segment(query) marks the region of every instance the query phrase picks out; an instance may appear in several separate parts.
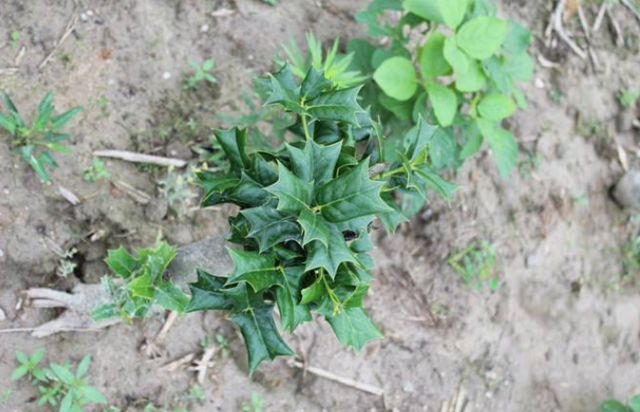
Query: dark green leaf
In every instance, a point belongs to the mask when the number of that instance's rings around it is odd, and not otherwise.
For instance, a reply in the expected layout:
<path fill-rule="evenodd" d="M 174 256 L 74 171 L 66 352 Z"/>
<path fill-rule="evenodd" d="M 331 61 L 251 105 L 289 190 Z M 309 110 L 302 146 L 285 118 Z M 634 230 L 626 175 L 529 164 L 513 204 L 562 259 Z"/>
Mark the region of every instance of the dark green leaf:
<path fill-rule="evenodd" d="M 215 135 L 216 139 L 226 154 L 231 166 L 231 171 L 238 175 L 239 175 L 242 170 L 249 167 L 250 163 L 245 151 L 246 130 L 241 130 L 238 128 L 233 128 L 228 130 L 219 130 L 215 131 Z"/>
<path fill-rule="evenodd" d="M 317 214 L 308 209 L 303 209 L 298 217 L 298 221 L 302 227 L 304 234 L 302 246 L 304 246 L 311 242 L 316 240 L 320 242 L 325 246 L 328 247 L 330 232 L 329 224 L 324 219 L 321 214 Z"/>
<path fill-rule="evenodd" d="M 379 194 L 384 183 L 372 181 L 368 176 L 368 168 L 369 162 L 367 158 L 353 169 L 319 188 L 316 197 L 317 203 L 324 217 L 331 222 L 344 222 L 358 217 L 391 211 L 382 200 Z"/>
<path fill-rule="evenodd" d="M 189 284 L 189 288 L 191 292 L 191 299 L 184 312 L 191 312 L 205 310 L 227 310 L 232 308 L 232 301 L 220 291 L 224 286 L 227 279 L 222 277 L 217 277 L 207 273 L 199 269 L 197 271 L 197 282 Z"/>
<path fill-rule="evenodd" d="M 261 252 L 265 251 L 279 243 L 283 243 L 290 240 L 300 241 L 300 228 L 295 222 L 295 217 L 278 211 L 271 207 L 267 206 L 262 206 L 253 208 L 246 209 L 241 212 L 251 224 L 251 230 L 247 236 L 254 238 L 258 243 Z"/>
<path fill-rule="evenodd" d="M 323 71 L 319 71 L 312 67 L 311 67 L 308 72 L 301 85 L 301 95 L 304 99 L 309 100 L 313 99 L 319 95 L 322 92 L 332 86 L 332 81 L 326 78 Z"/>
<path fill-rule="evenodd" d="M 58 130 L 65 126 L 76 114 L 83 110 L 83 107 L 78 106 L 67 111 L 58 116 L 54 117 L 52 121 L 53 130 Z"/>
<path fill-rule="evenodd" d="M 388 234 L 393 234 L 400 223 L 408 222 L 408 218 L 404 215 L 398 206 L 396 201 L 390 193 L 386 193 L 382 195 L 382 199 L 391 207 L 392 211 L 386 213 L 382 213 L 378 215 L 381 222 Z"/>
<path fill-rule="evenodd" d="M 312 319 L 310 312 L 307 306 L 302 304 L 298 304 L 298 297 L 301 293 L 301 285 L 305 272 L 304 267 L 298 266 L 296 267 L 289 267 L 284 270 L 282 286 L 276 289 L 276 298 L 281 318 L 281 323 L 284 328 L 292 332 L 299 325 Z"/>
<path fill-rule="evenodd" d="M 229 189 L 237 186 L 240 180 L 236 176 L 220 174 L 216 174 L 205 172 L 198 175 L 199 179 L 204 191 L 204 195 L 201 201 L 202 207 L 210 207 L 224 202 L 225 200 L 223 193 Z"/>
<path fill-rule="evenodd" d="M 327 92 L 321 94 L 317 97 L 311 100 L 306 103 L 306 110 L 310 115 L 319 120 L 329 120 L 346 122 L 347 124 L 357 125 L 357 113 L 364 111 L 357 102 L 357 97 L 361 86 Z"/>
<path fill-rule="evenodd" d="M 275 195 L 279 200 L 277 209 L 284 212 L 297 213 L 310 206 L 313 194 L 313 187 L 311 183 L 302 180 L 296 176 L 281 163 L 278 163 L 278 174 L 279 178 L 276 183 L 266 188 L 267 191 Z"/>
<path fill-rule="evenodd" d="M 334 277 L 340 265 L 346 262 L 357 263 L 356 258 L 347 245 L 341 232 L 333 226 L 330 229 L 330 236 L 328 240 L 328 247 L 319 241 L 312 241 L 306 248 L 308 254 L 305 269 L 308 272 L 320 268 L 324 268 L 331 277 Z"/>
<path fill-rule="evenodd" d="M 320 301 L 325 294 L 325 288 L 322 275 L 320 276 L 308 287 L 301 291 L 302 297 L 301 304 L 305 305 L 314 302 Z"/>
<path fill-rule="evenodd" d="M 243 251 L 230 248 L 227 249 L 235 265 L 233 273 L 227 280 L 226 285 L 230 285 L 239 282 L 244 281 L 251 285 L 254 291 L 258 292 L 274 285 L 281 285 L 280 271 L 283 269 L 276 267 L 276 256 L 273 254 L 260 254 L 256 252 Z"/>
<path fill-rule="evenodd" d="M 342 146 L 342 141 L 328 146 L 318 145 L 314 140 L 310 140 L 305 143 L 304 149 L 300 149 L 294 146 L 286 145 L 294 174 L 301 179 L 307 182 L 314 182 L 316 186 L 320 186 L 333 178 L 336 165 Z"/>
<path fill-rule="evenodd" d="M 418 119 L 417 124 L 405 135 L 403 144 L 406 147 L 405 156 L 412 161 L 416 161 L 419 157 L 423 155 L 428 148 L 431 141 L 439 127 L 430 125 L 420 116 Z"/>

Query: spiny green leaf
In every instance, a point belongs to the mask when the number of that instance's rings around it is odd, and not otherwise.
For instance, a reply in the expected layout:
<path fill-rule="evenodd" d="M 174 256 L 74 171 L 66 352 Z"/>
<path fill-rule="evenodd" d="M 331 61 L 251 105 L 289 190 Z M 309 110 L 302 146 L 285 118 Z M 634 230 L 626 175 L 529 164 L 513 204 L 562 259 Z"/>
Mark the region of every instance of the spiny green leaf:
<path fill-rule="evenodd" d="M 110 268 L 114 272 L 125 280 L 129 278 L 140 266 L 138 261 L 133 257 L 121 246 L 116 250 L 108 250 L 108 256 L 105 260 L 105 262 Z"/>
<path fill-rule="evenodd" d="M 281 323 L 284 328 L 292 332 L 299 325 L 312 319 L 309 309 L 306 305 L 298 303 L 298 297 L 301 293 L 301 285 L 305 272 L 304 267 L 300 266 L 285 268 L 283 275 L 282 285 L 276 289 L 276 298 L 281 318 Z"/>
<path fill-rule="evenodd" d="M 357 263 L 356 258 L 347 245 L 341 232 L 336 227 L 332 226 L 329 233 L 328 246 L 319 241 L 312 241 L 306 248 L 308 254 L 305 269 L 308 272 L 320 268 L 324 268 L 331 277 L 334 277 L 340 265 L 346 262 Z"/>
<path fill-rule="evenodd" d="M 357 113 L 364 111 L 357 102 L 357 99 L 361 86 L 326 92 L 307 102 L 305 107 L 307 112 L 312 116 L 318 120 L 326 120 L 339 121 L 354 125 L 358 125 L 357 117 Z"/>
<path fill-rule="evenodd" d="M 276 265 L 276 255 L 271 253 L 267 254 L 260 254 L 256 252 L 243 251 L 230 248 L 227 249 L 235 265 L 233 272 L 225 284 L 230 285 L 244 281 L 251 285 L 254 291 L 258 292 L 272 286 L 281 284 L 280 269 Z"/>
<path fill-rule="evenodd" d="M 344 222 L 358 217 L 388 212 L 389 208 L 382 200 L 379 194 L 384 183 L 372 181 L 368 176 L 369 159 L 366 159 L 352 170 L 329 182 L 318 189 L 316 199 L 323 216 L 330 222 Z"/>
<path fill-rule="evenodd" d="M 310 206 L 313 194 L 313 184 L 302 180 L 295 175 L 280 162 L 278 165 L 278 174 L 279 178 L 276 183 L 266 188 L 267 191 L 275 195 L 279 200 L 277 210 L 292 213 L 297 213 Z"/>
<path fill-rule="evenodd" d="M 301 303 L 302 305 L 306 305 L 313 302 L 320 301 L 325 294 L 325 286 L 322 277 L 319 276 L 311 285 L 301 291 L 302 296 Z"/>
<path fill-rule="evenodd" d="M 301 85 L 301 96 L 307 100 L 315 99 L 319 94 L 333 85 L 332 81 L 326 78 L 322 70 L 317 70 L 313 67 L 311 67 L 308 72 Z"/>
<path fill-rule="evenodd" d="M 205 310 L 227 310 L 232 308 L 232 301 L 221 291 L 227 279 L 223 277 L 217 277 L 199 269 L 197 271 L 197 282 L 189 284 L 189 288 L 191 293 L 191 299 L 188 305 L 185 309 L 185 312 L 191 312 Z"/>
<path fill-rule="evenodd" d="M 220 204 L 225 201 L 224 194 L 227 190 L 238 185 L 239 181 L 238 177 L 231 175 L 208 173 L 210 172 L 205 172 L 198 175 L 199 179 L 204 191 L 204 195 L 201 202 L 202 207 L 208 207 Z"/>
<path fill-rule="evenodd" d="M 373 75 L 374 80 L 387 95 L 399 101 L 405 101 L 411 99 L 415 93 L 418 86 L 415 69 L 411 61 L 404 57 L 392 57 L 381 64 L 376 70 Z"/>
<path fill-rule="evenodd" d="M 228 130 L 219 130 L 215 131 L 215 135 L 216 139 L 226 154 L 231 166 L 231 171 L 238 175 L 239 175 L 242 170 L 250 166 L 249 160 L 245 152 L 246 130 L 242 130 L 236 127 Z"/>
<path fill-rule="evenodd" d="M 231 319 L 240 329 L 247 347 L 250 375 L 254 372 L 260 363 L 267 359 L 273 359 L 278 356 L 288 356 L 294 353 L 281 338 L 273 319 L 273 306 L 265 304 L 260 296 L 251 292 L 243 282 L 233 289 L 227 290 L 227 294 L 235 303 L 234 309 L 231 315 Z"/>
<path fill-rule="evenodd" d="M 265 251 L 279 243 L 283 243 L 290 240 L 300 241 L 300 228 L 295 222 L 295 217 L 278 211 L 271 207 L 267 206 L 262 206 L 253 208 L 246 209 L 241 212 L 251 224 L 251 230 L 247 236 L 254 238 L 258 243 L 261 252 Z"/>
<path fill-rule="evenodd" d="M 400 223 L 408 222 L 408 219 L 400 209 L 392 195 L 390 193 L 386 193 L 382 195 L 382 199 L 393 209 L 389 212 L 379 214 L 378 217 L 383 225 L 385 229 L 388 234 L 393 234 Z"/>
<path fill-rule="evenodd" d="M 225 191 L 223 199 L 224 202 L 230 202 L 245 207 L 250 207 L 263 205 L 269 198 L 269 194 L 261 184 L 257 182 L 246 173 L 242 171 L 240 180 L 236 185 Z"/>
<path fill-rule="evenodd" d="M 416 161 L 427 150 L 430 143 L 438 128 L 428 124 L 420 115 L 417 123 L 404 137 L 403 145 L 406 147 L 405 156 L 412 161 Z"/>
<path fill-rule="evenodd" d="M 358 350 L 362 349 L 365 344 L 371 340 L 383 338 L 383 336 L 376 327 L 363 309 L 356 307 L 343 308 L 343 309 L 335 315 L 325 314 L 327 320 L 331 326 L 339 341 L 344 345 L 351 346 Z"/>
<path fill-rule="evenodd" d="M 441 177 L 427 166 L 423 165 L 418 168 L 415 171 L 422 179 L 427 187 L 429 187 L 437 193 L 450 205 L 453 193 L 458 189 L 458 185 L 449 182 Z"/>
<path fill-rule="evenodd" d="M 162 282 L 154 286 L 154 294 L 153 298 L 159 305 L 168 310 L 171 310 L 180 313 L 184 312 L 189 303 L 189 298 L 174 284 L 170 282 Z"/>
<path fill-rule="evenodd" d="M 302 227 L 304 233 L 302 247 L 316 240 L 320 242 L 325 246 L 328 247 L 330 232 L 329 224 L 324 219 L 321 214 L 318 214 L 308 209 L 303 209 L 298 217 L 298 221 Z"/>
<path fill-rule="evenodd" d="M 291 145 L 286 145 L 294 174 L 301 179 L 308 182 L 314 182 L 316 186 L 320 186 L 333 178 L 336 165 L 342 146 L 341 141 L 331 145 L 320 145 L 312 140 L 308 140 L 305 145 L 303 150 Z"/>

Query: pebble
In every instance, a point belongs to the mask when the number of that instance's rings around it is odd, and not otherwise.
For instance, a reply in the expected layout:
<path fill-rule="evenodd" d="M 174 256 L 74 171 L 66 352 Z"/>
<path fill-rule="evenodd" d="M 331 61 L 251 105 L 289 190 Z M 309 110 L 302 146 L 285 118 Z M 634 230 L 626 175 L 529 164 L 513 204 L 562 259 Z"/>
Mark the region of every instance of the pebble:
<path fill-rule="evenodd" d="M 89 20 L 89 16 L 85 13 L 81 13 L 80 16 L 81 21 L 83 22 L 87 22 Z"/>
<path fill-rule="evenodd" d="M 614 199 L 621 207 L 640 213 L 640 171 L 636 170 L 631 170 L 622 177 L 617 183 L 611 192 Z"/>
<path fill-rule="evenodd" d="M 535 86 L 540 89 L 544 89 L 546 87 L 545 84 L 544 80 L 540 78 L 536 78 L 535 82 Z"/>
<path fill-rule="evenodd" d="M 402 385 L 402 390 L 406 393 L 410 393 L 414 392 L 415 389 L 413 384 L 409 381 L 405 381 Z"/>
<path fill-rule="evenodd" d="M 149 220 L 153 222 L 157 222 L 163 220 L 167 216 L 169 207 L 169 203 L 164 199 L 154 199 L 146 205 L 145 210 L 145 215 Z"/>
<path fill-rule="evenodd" d="M 538 255 L 535 251 L 526 256 L 525 261 L 525 266 L 528 268 L 533 268 L 537 266 L 538 262 Z"/>
<path fill-rule="evenodd" d="M 6 315 L 3 309 L 1 307 L 0 310 L 0 321 L 4 321 L 6 319 Z"/>
<path fill-rule="evenodd" d="M 169 72 L 164 72 L 163 75 L 163 79 L 166 80 L 170 79 L 171 77 L 171 73 Z"/>
<path fill-rule="evenodd" d="M 207 33 L 209 30 L 209 25 L 207 24 L 203 24 L 200 28 L 200 32 L 203 33 Z"/>

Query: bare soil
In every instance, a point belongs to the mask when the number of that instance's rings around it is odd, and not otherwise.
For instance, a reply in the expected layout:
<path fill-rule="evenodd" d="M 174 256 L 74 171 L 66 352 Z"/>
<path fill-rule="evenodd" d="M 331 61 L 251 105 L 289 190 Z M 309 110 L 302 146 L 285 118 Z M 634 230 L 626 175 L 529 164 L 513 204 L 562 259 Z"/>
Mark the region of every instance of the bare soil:
<path fill-rule="evenodd" d="M 251 380 L 246 373 L 246 353 L 236 330 L 221 314 L 198 314 L 181 317 L 159 345 L 160 358 L 149 358 L 140 347 L 153 340 L 164 321 L 160 317 L 95 332 L 61 334 L 39 340 L 26 333 L 0 333 L 0 393 L 12 390 L 1 411 L 16 412 L 35 410 L 36 391 L 26 382 L 10 382 L 16 348 L 27 352 L 46 346 L 49 361 L 79 360 L 87 353 L 93 354 L 92 382 L 116 405 L 127 411 L 142 410 L 150 401 L 169 410 L 179 404 L 196 377 L 191 371 L 162 372 L 160 367 L 191 352 L 199 352 L 202 338 L 220 334 L 229 340 L 229 356 L 216 355 L 204 385 L 205 399 L 188 405 L 191 412 L 241 410 L 241 404 L 257 392 L 267 411 L 440 411 L 441 405 L 464 387 L 471 411 L 537 411 L 596 412 L 601 399 L 640 393 L 640 297 L 635 287 L 620 288 L 620 246 L 638 226 L 608 198 L 609 187 L 623 174 L 617 145 L 627 150 L 630 165 L 637 166 L 637 144 L 632 131 L 617 134 L 614 123 L 620 109 L 615 95 L 622 88 L 639 87 L 638 24 L 622 6 L 612 12 L 634 47 L 616 48 L 607 22 L 593 38 L 603 71 L 595 73 L 561 43 L 548 49 L 544 43 L 551 2 L 503 1 L 502 12 L 527 24 L 538 37 L 532 52 L 556 63 L 553 69 L 537 64 L 536 81 L 524 88 L 531 105 L 510 123 L 522 150 L 539 154 L 542 164 L 531 173 L 516 173 L 506 182 L 497 175 L 490 155 L 486 151 L 464 166 L 455 178 L 462 186 L 450 208 L 437 199 L 393 236 L 377 235 L 376 281 L 366 306 L 386 337 L 357 353 L 340 346 L 328 326 L 320 319 L 301 328 L 288 342 L 306 357 L 308 364 L 347 378 L 384 388 L 384 399 L 290 368 L 283 358 L 261 367 Z M 313 30 L 321 40 L 348 39 L 364 32 L 353 18 L 369 1 L 284 0 L 275 8 L 254 0 L 61 0 L 35 1 L 1 0 L 0 11 L 0 89 L 8 91 L 24 112 L 35 106 L 46 90 L 54 91 L 58 108 L 82 105 L 86 110 L 71 123 L 73 155 L 59 155 L 53 185 L 42 185 L 36 175 L 11 153 L 7 140 L 0 139 L 0 307 L 6 315 L 0 329 L 29 328 L 55 317 L 58 311 L 18 307 L 23 289 L 40 286 L 70 291 L 76 283 L 95 283 L 106 273 L 105 250 L 122 245 L 132 248 L 152 244 L 159 234 L 178 246 L 226 232 L 226 210 L 190 212 L 184 219 L 149 220 L 144 206 L 112 184 L 85 182 L 81 173 L 90 166 L 93 149 L 119 149 L 182 157 L 196 157 L 188 147 L 190 135 L 204 137 L 250 86 L 251 77 L 271 68 L 273 54 L 291 37 L 301 42 L 306 31 Z M 452 251 L 483 238 L 496 246 L 500 287 L 496 292 L 476 292 L 465 285 L 445 261 Z M 114 180 L 123 181 L 155 198 L 159 196 L 156 184 L 162 175 L 116 160 L 106 162 Z M 199 62 L 214 58 L 219 84 L 189 91 L 181 89 L 189 58 Z M 63 280 L 55 275 L 59 258 L 54 250 L 76 248 L 76 273 Z M 586 139 L 580 132 L 588 119 L 597 119 L 609 133 L 609 139 Z M 57 191 L 63 185 L 84 201 L 72 207 Z M 76 29 L 58 48 L 54 46 L 74 15 Z M 574 18 L 565 24 L 578 35 L 580 27 Z M 228 17 L 211 17 L 212 11 L 230 9 Z M 192 117 L 198 124 L 191 132 L 183 124 Z M 18 29 L 21 39 L 11 43 L 10 32 Z M 37 67 L 53 51 L 52 58 L 41 70 Z"/>

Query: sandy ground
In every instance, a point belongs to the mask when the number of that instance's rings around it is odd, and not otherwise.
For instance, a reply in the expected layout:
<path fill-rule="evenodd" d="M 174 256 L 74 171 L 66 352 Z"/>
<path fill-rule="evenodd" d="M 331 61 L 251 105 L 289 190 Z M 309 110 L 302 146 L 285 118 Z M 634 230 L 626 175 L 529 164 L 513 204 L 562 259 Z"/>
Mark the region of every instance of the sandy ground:
<path fill-rule="evenodd" d="M 357 353 L 341 347 L 323 321 L 311 322 L 286 340 L 312 365 L 346 378 L 378 386 L 385 391 L 384 399 L 292 369 L 282 360 L 261 367 L 252 380 L 247 377 L 245 353 L 236 329 L 219 314 L 199 314 L 181 317 L 160 346 L 160 358 L 151 359 L 139 348 L 156 335 L 164 319 L 155 318 L 98 332 L 68 333 L 38 340 L 26 333 L 0 334 L 0 393 L 12 390 L 1 411 L 18 412 L 34 409 L 35 390 L 27 383 L 8 381 L 15 364 L 13 351 L 47 347 L 49 361 L 79 360 L 87 353 L 93 354 L 92 382 L 116 405 L 127 411 L 141 410 L 150 401 L 169 410 L 181 404 L 195 377 L 191 371 L 162 372 L 160 366 L 192 352 L 200 353 L 200 339 L 220 334 L 229 341 L 229 356 L 217 355 L 204 386 L 204 401 L 187 403 L 190 411 L 237 411 L 254 392 L 264 401 L 264 411 L 434 411 L 463 388 L 471 411 L 596 411 L 602 398 L 640 393 L 640 298 L 635 287 L 619 288 L 619 247 L 638 226 L 608 198 L 607 190 L 622 173 L 616 145 L 628 149 L 630 165 L 637 165 L 633 133 L 616 133 L 617 90 L 638 84 L 639 48 L 616 49 L 606 26 L 596 35 L 595 46 L 604 69 L 596 74 L 562 45 L 548 51 L 542 42 L 551 7 L 550 3 L 515 1 L 503 2 L 503 12 L 526 23 L 540 37 L 532 51 L 558 63 L 554 70 L 537 66 L 536 81 L 525 88 L 531 107 L 515 117 L 511 124 L 522 150 L 539 154 L 542 164 L 529 175 L 515 173 L 507 182 L 500 179 L 487 152 L 465 165 L 455 178 L 463 186 L 450 208 L 436 200 L 394 236 L 378 235 L 376 280 L 366 306 L 386 337 Z M 1 1 L 0 11 L 0 58 L 0 88 L 9 91 L 19 107 L 34 107 L 46 90 L 54 90 L 58 108 L 82 105 L 87 109 L 71 123 L 73 156 L 59 156 L 52 186 L 43 186 L 32 171 L 10 154 L 8 142 L 0 140 L 0 306 L 7 315 L 0 329 L 31 327 L 56 316 L 55 310 L 16 309 L 22 289 L 39 285 L 68 291 L 78 282 L 95 283 L 107 270 L 101 261 L 110 247 L 150 245 L 160 233 L 178 245 L 226 232 L 225 211 L 193 212 L 184 219 L 149 220 L 145 207 L 108 183 L 84 182 L 81 172 L 90 165 L 92 150 L 108 148 L 194 156 L 186 146 L 195 135 L 206 137 L 208 128 L 221 125 L 219 114 L 228 112 L 255 75 L 269 69 L 278 45 L 313 29 L 323 41 L 363 34 L 353 17 L 368 1 L 286 1 L 274 8 L 253 0 Z M 495 292 L 476 292 L 465 286 L 445 261 L 451 251 L 483 238 L 496 246 L 500 288 Z M 122 162 L 108 161 L 113 180 L 123 181 L 152 196 L 158 196 L 156 181 L 164 176 Z M 188 58 L 198 61 L 214 58 L 219 84 L 190 93 L 181 89 Z M 65 280 L 57 278 L 55 246 L 78 249 L 76 273 Z M 598 119 L 610 133 L 609 140 L 585 139 L 579 132 L 580 119 Z M 613 13 L 626 34 L 636 38 L 640 26 L 619 6 Z M 58 194 L 60 184 L 85 200 L 74 208 Z M 74 15 L 75 31 L 55 50 L 54 46 Z M 224 8 L 234 11 L 230 17 L 213 18 L 210 12 Z M 14 74 L 2 69 L 13 67 L 22 47 L 25 51 Z M 188 131 L 184 124 L 191 117 L 197 121 L 196 131 Z M 18 29 L 21 38 L 12 44 L 8 33 Z M 53 49 L 52 57 L 42 70 L 37 68 Z M 438 322 L 432 325 L 428 312 L 433 312 Z"/>

